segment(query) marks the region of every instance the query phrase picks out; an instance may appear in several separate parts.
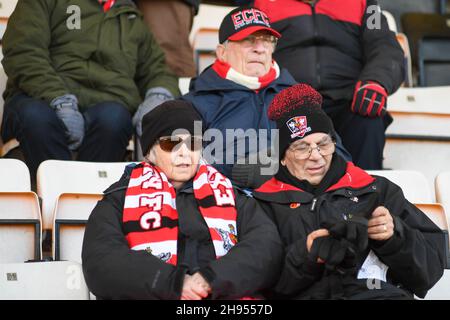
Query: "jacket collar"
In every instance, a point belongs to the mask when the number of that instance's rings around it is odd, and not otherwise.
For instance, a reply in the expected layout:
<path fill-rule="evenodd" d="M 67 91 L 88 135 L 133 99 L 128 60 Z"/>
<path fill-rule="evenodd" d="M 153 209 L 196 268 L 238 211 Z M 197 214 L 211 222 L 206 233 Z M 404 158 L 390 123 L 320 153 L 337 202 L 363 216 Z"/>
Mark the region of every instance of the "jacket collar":
<path fill-rule="evenodd" d="M 310 202 L 314 197 L 313 195 L 301 189 L 286 183 L 279 181 L 274 177 L 255 190 L 254 197 L 266 201 L 270 201 L 282 203 L 299 202 Z M 338 182 L 327 189 L 326 192 L 329 192 L 346 188 L 357 189 L 365 187 L 369 185 L 375 181 L 375 179 L 362 169 L 356 166 L 351 162 L 347 162 L 346 172 Z"/>
<path fill-rule="evenodd" d="M 362 188 L 370 184 L 375 181 L 375 178 L 371 176 L 364 170 L 356 166 L 351 162 L 347 162 L 347 168 L 346 172 L 342 178 L 334 185 L 327 189 L 327 192 L 332 191 L 343 188 L 350 188 L 355 189 Z"/>

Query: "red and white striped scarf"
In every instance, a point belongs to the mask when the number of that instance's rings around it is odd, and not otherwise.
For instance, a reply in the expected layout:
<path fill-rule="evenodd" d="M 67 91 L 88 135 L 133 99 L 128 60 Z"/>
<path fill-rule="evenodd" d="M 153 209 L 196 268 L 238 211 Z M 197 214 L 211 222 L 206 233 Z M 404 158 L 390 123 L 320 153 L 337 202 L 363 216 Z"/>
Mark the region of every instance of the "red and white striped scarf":
<path fill-rule="evenodd" d="M 216 59 L 212 67 L 215 72 L 221 77 L 237 83 L 246 87 L 252 90 L 259 90 L 265 87 L 271 83 L 280 76 L 280 71 L 279 67 L 274 60 L 270 69 L 267 74 L 261 77 L 254 77 L 248 76 L 238 72 L 234 69 L 226 62 Z"/>
<path fill-rule="evenodd" d="M 173 265 L 177 265 L 178 213 L 176 206 L 176 191 L 163 172 L 157 167 L 144 162 L 141 165 L 133 169 L 126 193 L 123 216 L 124 229 L 129 246 L 133 250 L 145 250 L 164 261 Z M 209 228 L 210 235 L 213 242 L 216 256 L 218 258 L 226 254 L 237 242 L 237 237 L 235 197 L 231 182 L 210 165 L 200 164 L 198 171 L 193 181 L 194 196 L 198 204 L 199 210 Z"/>

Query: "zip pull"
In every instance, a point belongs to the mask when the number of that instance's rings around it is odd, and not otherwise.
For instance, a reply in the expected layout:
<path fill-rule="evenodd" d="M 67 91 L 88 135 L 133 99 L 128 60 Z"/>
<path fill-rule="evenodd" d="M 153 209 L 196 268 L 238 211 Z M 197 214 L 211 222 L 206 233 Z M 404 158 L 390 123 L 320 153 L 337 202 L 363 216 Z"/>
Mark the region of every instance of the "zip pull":
<path fill-rule="evenodd" d="M 316 204 L 317 200 L 315 197 L 312 202 L 312 204 L 310 210 L 310 211 L 314 211 L 315 209 Z"/>

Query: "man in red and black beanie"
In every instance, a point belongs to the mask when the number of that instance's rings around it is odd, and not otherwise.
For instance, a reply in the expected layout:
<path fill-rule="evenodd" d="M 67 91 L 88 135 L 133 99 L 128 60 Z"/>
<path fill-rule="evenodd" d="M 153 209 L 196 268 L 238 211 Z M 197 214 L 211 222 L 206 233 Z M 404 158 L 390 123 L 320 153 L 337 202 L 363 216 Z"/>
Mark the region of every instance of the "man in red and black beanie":
<path fill-rule="evenodd" d="M 303 84 L 299 84 L 288 90 L 285 90 L 280 94 L 276 96 L 270 105 L 268 115 L 271 120 L 276 121 L 279 132 L 279 152 L 281 159 L 290 144 L 311 134 L 319 132 L 329 134 L 331 138 L 335 139 L 336 135 L 332 121 L 322 109 L 322 97 L 318 92 L 308 85 Z"/>
<path fill-rule="evenodd" d="M 322 96 L 309 85 L 299 84 L 282 91 L 274 98 L 269 108 L 269 117 L 276 122 L 280 138 L 280 169 L 274 178 L 266 182 L 253 193 L 268 214 L 277 224 L 286 252 L 284 267 L 277 284 L 273 289 L 273 295 L 286 299 L 413 299 L 414 294 L 422 298 L 442 275 L 445 258 L 445 237 L 441 230 L 430 221 L 423 212 L 407 201 L 399 187 L 383 177 L 372 176 L 351 162 L 347 162 L 335 152 L 334 138 L 335 134 L 331 121 L 322 109 Z M 378 284 L 377 290 L 373 290 L 374 282 Z"/>

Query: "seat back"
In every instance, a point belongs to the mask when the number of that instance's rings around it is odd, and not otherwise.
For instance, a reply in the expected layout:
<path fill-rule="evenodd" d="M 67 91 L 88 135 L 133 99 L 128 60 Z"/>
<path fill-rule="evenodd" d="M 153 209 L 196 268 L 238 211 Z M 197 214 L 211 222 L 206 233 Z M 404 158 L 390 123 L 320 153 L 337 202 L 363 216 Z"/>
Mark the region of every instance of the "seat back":
<path fill-rule="evenodd" d="M 407 87 L 413 87 L 412 65 L 412 60 L 409 43 L 407 36 L 403 33 L 396 33 L 396 38 L 404 52 L 405 69 L 406 71 L 404 84 L 403 85 Z"/>
<path fill-rule="evenodd" d="M 129 163 L 122 162 L 114 163 L 87 162 L 75 161 L 47 160 L 41 163 L 37 172 L 37 192 L 42 201 L 43 228 L 47 230 L 52 229 L 54 216 L 53 215 L 56 203 L 59 196 L 64 193 L 98 194 L 102 194 L 104 190 L 119 179 L 123 173 L 125 168 Z"/>
<path fill-rule="evenodd" d="M 395 170 L 412 170 L 421 172 L 428 180 L 428 186 L 433 188 L 432 194 L 434 194 L 434 180 L 438 173 L 444 170 L 448 169 L 448 159 L 450 159 L 450 141 L 444 139 L 440 140 L 432 138 L 428 139 L 417 137 L 404 138 L 400 136 L 397 138 L 392 138 L 388 136 L 385 144 L 383 166 L 386 168 L 391 168 Z"/>
<path fill-rule="evenodd" d="M 435 184 L 436 198 L 437 202 L 441 203 L 445 209 L 445 210 L 447 217 L 447 221 L 450 221 L 450 171 L 443 171 L 445 172 L 440 172 L 437 176 L 435 180 Z"/>
<path fill-rule="evenodd" d="M 450 269 L 450 249 L 448 229 L 448 221 L 447 221 L 444 207 L 440 204 L 423 204 L 414 204 L 422 211 L 440 228 L 444 231 L 446 239 L 446 260 L 447 264 L 443 276 L 439 280 L 428 292 L 425 298 L 427 300 L 450 300 Z"/>
<path fill-rule="evenodd" d="M 418 41 L 418 53 L 419 75 L 419 85 L 423 87 L 426 86 L 441 86 L 450 85 L 450 35 L 446 38 L 432 38 L 426 37 Z M 449 18 L 449 31 L 450 29 L 450 16 Z"/>
<path fill-rule="evenodd" d="M 72 262 L 37 262 L 33 263 L 22 263 L 0 264 L 0 300 L 89 300 L 89 291 L 85 282 L 81 266 L 80 264 Z"/>
<path fill-rule="evenodd" d="M 448 223 L 446 217 L 444 208 L 441 204 L 435 203 L 431 204 L 427 203 L 416 203 L 415 205 L 423 212 L 426 214 L 429 219 L 435 223 L 438 227 L 444 231 L 446 238 L 447 265 L 445 269 L 449 269 L 450 265 L 449 243 L 448 232 Z M 450 270 L 444 270 L 444 273 L 442 277 L 428 292 L 424 300 L 450 300 Z"/>
<path fill-rule="evenodd" d="M 394 17 L 389 11 L 383 10 L 382 9 L 382 13 L 385 17 L 387 21 L 389 28 L 392 32 L 397 33 L 398 31 L 397 25 Z"/>
<path fill-rule="evenodd" d="M 200 28 L 196 33 L 194 37 L 193 47 L 194 49 L 194 57 L 196 64 L 197 70 L 198 75 L 207 67 L 214 62 L 216 56 L 215 51 L 218 44 L 218 29 L 212 28 Z"/>
<path fill-rule="evenodd" d="M 19 0 L 0 0 L 0 17 L 4 17 L 7 18 L 11 15 L 15 8 L 18 1 Z"/>
<path fill-rule="evenodd" d="M 438 226 L 441 230 L 448 231 L 448 224 L 446 216 L 444 207 L 439 203 L 414 203 L 416 207 L 417 207 L 426 214 L 429 219 Z"/>
<path fill-rule="evenodd" d="M 434 197 L 429 186 L 429 184 L 426 178 L 422 173 L 417 171 L 403 170 L 369 170 L 368 173 L 372 175 L 376 175 L 385 177 L 401 187 L 406 199 L 412 202 L 418 202 L 429 203 L 434 201 Z"/>
<path fill-rule="evenodd" d="M 23 262 L 29 260 L 40 260 L 42 251 L 41 244 L 41 217 L 38 198 L 36 194 L 32 192 L 0 192 L 0 263 Z"/>
<path fill-rule="evenodd" d="M 415 203 L 416 207 L 418 207 L 421 211 L 425 213 L 430 220 L 434 223 L 444 232 L 446 241 L 445 243 L 446 261 L 446 269 L 450 269 L 450 249 L 449 235 L 448 233 L 449 227 L 444 207 L 438 203 Z"/>
<path fill-rule="evenodd" d="M 429 37 L 439 37 L 446 38 L 450 37 L 450 14 L 443 15 L 435 13 L 407 13 L 402 16 L 401 20 L 403 28 L 403 32 L 407 35 L 413 59 L 413 65 L 418 67 L 418 45 L 420 40 Z M 444 54 L 446 53 L 440 52 Z"/>
<path fill-rule="evenodd" d="M 53 254 L 54 260 L 64 260 L 73 261 L 81 263 L 81 252 L 85 227 L 88 219 L 97 202 L 102 198 L 102 194 L 80 194 L 64 193 L 59 196 L 55 209 L 54 217 L 53 238 Z"/>
<path fill-rule="evenodd" d="M 25 163 L 19 160 L 13 159 L 0 159 L 0 192 L 27 192 L 31 190 L 30 175 L 28 168 Z"/>
<path fill-rule="evenodd" d="M 394 1 L 390 0 L 377 0 L 382 9 L 390 12 L 394 17 L 397 22 L 398 31 L 402 32 L 402 25 L 400 24 L 401 18 L 403 14 L 411 12 L 426 13 L 439 13 L 440 6 L 439 5 L 439 0 L 426 0 L 428 1 L 420 0 L 398 0 Z"/>

